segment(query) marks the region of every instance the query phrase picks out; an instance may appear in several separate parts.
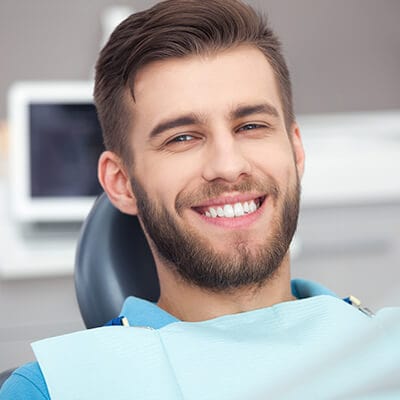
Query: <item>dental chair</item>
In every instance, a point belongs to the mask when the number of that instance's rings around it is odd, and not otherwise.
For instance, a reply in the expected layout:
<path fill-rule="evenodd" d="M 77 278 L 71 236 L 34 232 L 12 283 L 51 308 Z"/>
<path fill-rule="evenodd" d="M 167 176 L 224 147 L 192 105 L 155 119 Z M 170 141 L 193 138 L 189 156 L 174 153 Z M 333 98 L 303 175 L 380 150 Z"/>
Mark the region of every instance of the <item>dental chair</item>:
<path fill-rule="evenodd" d="M 159 294 L 159 284 L 154 262 L 152 255 L 141 227 L 136 217 L 123 214 L 112 205 L 104 192 L 96 201 L 82 227 L 76 253 L 75 266 L 75 285 L 78 302 L 83 320 L 87 328 L 100 327 L 110 320 L 118 316 L 125 298 L 132 295 L 152 301 L 157 301 Z M 0 373 L 0 388 L 5 381 L 15 369 L 11 369 Z"/>
<path fill-rule="evenodd" d="M 111 204 L 104 192 L 96 201 L 82 228 L 76 254 L 75 269 L 75 283 L 76 293 L 81 314 L 87 328 L 92 328 L 102 326 L 108 321 L 118 316 L 125 298 L 131 295 L 153 301 L 157 301 L 159 296 L 159 283 L 153 258 L 146 239 L 137 218 L 122 213 Z"/>

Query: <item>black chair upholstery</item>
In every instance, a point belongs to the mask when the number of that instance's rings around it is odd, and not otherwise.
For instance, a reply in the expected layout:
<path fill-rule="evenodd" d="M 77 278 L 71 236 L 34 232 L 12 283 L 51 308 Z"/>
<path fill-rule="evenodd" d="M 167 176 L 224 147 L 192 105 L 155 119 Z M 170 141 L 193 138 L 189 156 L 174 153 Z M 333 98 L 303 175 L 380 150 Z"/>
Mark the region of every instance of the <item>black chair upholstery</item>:
<path fill-rule="evenodd" d="M 75 264 L 75 287 L 80 310 L 86 327 L 90 328 L 102 326 L 109 320 L 118 316 L 125 298 L 131 295 L 137 296 L 155 302 L 159 296 L 159 285 L 153 257 L 141 227 L 137 218 L 122 213 L 112 205 L 104 192 L 96 201 L 82 228 L 77 250 Z"/>
<path fill-rule="evenodd" d="M 14 369 L 11 369 L 4 371 L 0 373 L 0 388 L 1 388 L 3 384 L 13 372 L 16 369 L 12 368 Z"/>

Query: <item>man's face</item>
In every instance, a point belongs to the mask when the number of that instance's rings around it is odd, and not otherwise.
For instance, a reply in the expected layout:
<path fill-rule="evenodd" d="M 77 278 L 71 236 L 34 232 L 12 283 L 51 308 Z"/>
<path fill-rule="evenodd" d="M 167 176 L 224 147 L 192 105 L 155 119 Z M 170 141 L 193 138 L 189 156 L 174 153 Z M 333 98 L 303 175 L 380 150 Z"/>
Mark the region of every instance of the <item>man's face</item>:
<path fill-rule="evenodd" d="M 260 284 L 274 275 L 287 251 L 297 224 L 299 196 L 299 176 L 302 172 L 302 165 L 296 164 L 294 154 L 299 155 L 301 144 L 297 131 L 293 134 L 296 145 L 292 146 L 286 130 L 279 94 L 272 70 L 264 55 L 258 49 L 243 46 L 206 57 L 196 56 L 153 63 L 140 70 L 135 81 L 135 103 L 133 107 L 133 131 L 130 144 L 133 152 L 134 165 L 131 174 L 132 188 L 137 200 L 138 215 L 151 242 L 153 250 L 186 281 L 198 286 L 214 290 L 231 289 L 247 285 Z"/>

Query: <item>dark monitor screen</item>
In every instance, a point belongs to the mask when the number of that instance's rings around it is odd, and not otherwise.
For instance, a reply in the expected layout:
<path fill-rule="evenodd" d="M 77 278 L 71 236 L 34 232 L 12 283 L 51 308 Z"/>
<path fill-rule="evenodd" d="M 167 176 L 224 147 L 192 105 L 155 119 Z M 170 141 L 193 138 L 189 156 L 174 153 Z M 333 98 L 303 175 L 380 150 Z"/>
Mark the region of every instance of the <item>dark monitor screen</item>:
<path fill-rule="evenodd" d="M 99 156 L 104 149 L 101 131 L 94 104 L 86 103 L 79 104 L 47 103 L 34 103 L 29 105 L 30 135 L 30 163 L 31 197 L 76 197 L 97 196 L 102 190 L 97 178 L 97 164 Z"/>

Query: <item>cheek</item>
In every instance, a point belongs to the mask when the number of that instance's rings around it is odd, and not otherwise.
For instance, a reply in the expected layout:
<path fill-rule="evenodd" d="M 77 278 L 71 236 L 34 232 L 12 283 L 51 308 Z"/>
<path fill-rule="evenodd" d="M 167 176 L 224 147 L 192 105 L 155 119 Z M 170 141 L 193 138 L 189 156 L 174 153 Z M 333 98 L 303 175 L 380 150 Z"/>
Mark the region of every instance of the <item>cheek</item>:
<path fill-rule="evenodd" d="M 151 161 L 143 162 L 139 174 L 144 177 L 146 187 L 150 195 L 165 207 L 170 208 L 175 206 L 175 200 L 180 192 L 192 187 L 198 180 L 199 173 L 198 168 L 199 163 L 192 157 L 180 157 L 169 155 L 158 159 L 154 158 Z"/>
<path fill-rule="evenodd" d="M 287 180 L 293 172 L 295 165 L 294 159 L 291 147 L 279 145 L 280 144 L 273 144 L 266 146 L 253 146 L 248 153 L 248 157 L 252 162 L 256 170 L 258 169 L 272 175 L 281 182 Z"/>

